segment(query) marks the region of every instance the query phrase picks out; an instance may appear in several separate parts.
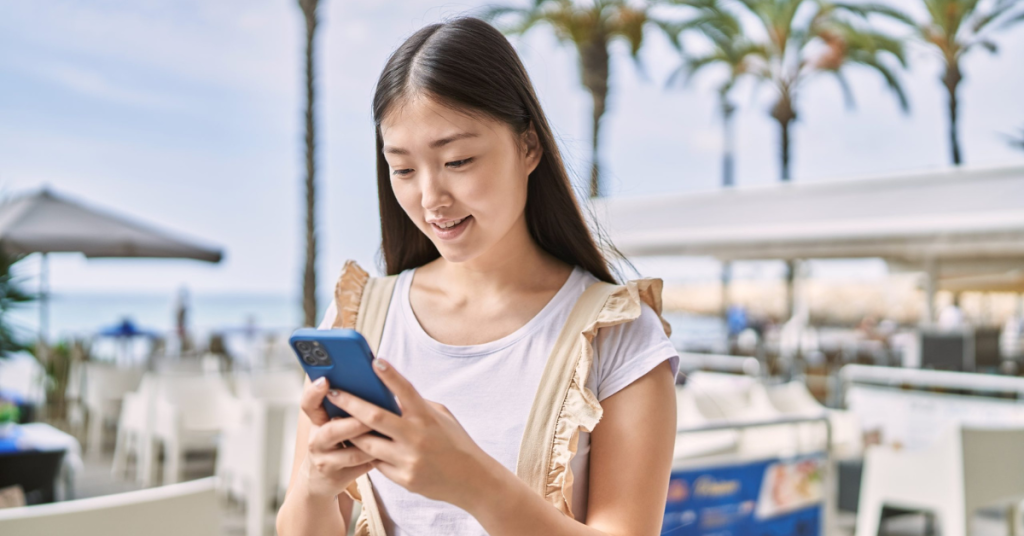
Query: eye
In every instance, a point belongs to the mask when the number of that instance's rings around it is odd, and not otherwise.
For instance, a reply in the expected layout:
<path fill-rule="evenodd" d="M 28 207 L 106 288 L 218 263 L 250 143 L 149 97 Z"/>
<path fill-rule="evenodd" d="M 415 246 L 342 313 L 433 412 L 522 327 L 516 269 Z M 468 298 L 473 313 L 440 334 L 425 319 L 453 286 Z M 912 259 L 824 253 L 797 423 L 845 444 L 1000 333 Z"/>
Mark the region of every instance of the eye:
<path fill-rule="evenodd" d="M 402 176 L 406 175 L 413 171 L 410 169 L 397 169 L 393 171 L 393 175 Z"/>
<path fill-rule="evenodd" d="M 447 163 L 446 165 L 451 167 L 456 168 L 463 166 L 473 161 L 473 157 L 460 160 L 456 161 Z"/>

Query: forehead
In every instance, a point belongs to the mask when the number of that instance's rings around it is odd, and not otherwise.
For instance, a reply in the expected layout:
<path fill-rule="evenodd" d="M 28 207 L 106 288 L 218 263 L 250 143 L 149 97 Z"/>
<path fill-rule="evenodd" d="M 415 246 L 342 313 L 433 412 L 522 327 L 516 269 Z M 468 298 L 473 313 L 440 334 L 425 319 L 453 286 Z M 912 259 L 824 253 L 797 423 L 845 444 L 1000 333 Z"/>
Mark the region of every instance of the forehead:
<path fill-rule="evenodd" d="M 474 114 L 444 105 L 426 96 L 416 96 L 397 102 L 381 121 L 381 133 L 386 151 L 391 148 L 407 149 L 428 147 L 432 142 L 465 133 L 476 135 L 470 140 L 494 140 L 510 132 L 509 127 L 503 123 L 481 114 Z"/>

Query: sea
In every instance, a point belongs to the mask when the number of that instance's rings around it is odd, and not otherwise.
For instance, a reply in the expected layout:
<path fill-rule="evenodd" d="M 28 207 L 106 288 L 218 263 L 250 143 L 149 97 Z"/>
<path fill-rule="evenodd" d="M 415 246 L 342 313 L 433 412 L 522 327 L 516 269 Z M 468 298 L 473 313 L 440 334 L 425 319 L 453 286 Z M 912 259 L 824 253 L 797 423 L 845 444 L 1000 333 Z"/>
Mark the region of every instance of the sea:
<path fill-rule="evenodd" d="M 52 343 L 72 339 L 87 340 L 100 350 L 105 346 L 100 332 L 129 320 L 139 329 L 163 335 L 173 334 L 176 322 L 176 296 L 172 294 L 63 292 L 52 294 L 49 303 L 49 325 L 47 340 Z M 187 301 L 186 327 L 201 347 L 211 334 L 236 335 L 269 334 L 286 335 L 302 324 L 301 304 L 298 297 L 284 294 L 236 294 L 192 293 Z M 725 339 L 725 325 L 720 318 L 668 311 L 664 316 L 673 328 L 672 341 L 679 350 L 695 350 L 719 353 Z M 32 341 L 38 336 L 40 310 L 37 301 L 15 309 L 8 318 L 24 341 Z M 320 297 L 318 318 L 322 317 L 331 297 Z"/>

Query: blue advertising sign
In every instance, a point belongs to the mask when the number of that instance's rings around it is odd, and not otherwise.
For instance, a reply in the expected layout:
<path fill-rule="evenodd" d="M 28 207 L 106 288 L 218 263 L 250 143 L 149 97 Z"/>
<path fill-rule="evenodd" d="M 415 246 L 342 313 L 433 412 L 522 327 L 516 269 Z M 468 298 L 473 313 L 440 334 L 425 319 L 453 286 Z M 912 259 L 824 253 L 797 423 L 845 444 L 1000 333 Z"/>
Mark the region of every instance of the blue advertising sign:
<path fill-rule="evenodd" d="M 721 466 L 674 470 L 671 477 L 662 533 L 674 536 L 822 536 L 821 525 L 823 516 L 824 498 L 823 476 L 826 469 L 826 457 L 820 454 L 790 458 L 778 458 Z"/>

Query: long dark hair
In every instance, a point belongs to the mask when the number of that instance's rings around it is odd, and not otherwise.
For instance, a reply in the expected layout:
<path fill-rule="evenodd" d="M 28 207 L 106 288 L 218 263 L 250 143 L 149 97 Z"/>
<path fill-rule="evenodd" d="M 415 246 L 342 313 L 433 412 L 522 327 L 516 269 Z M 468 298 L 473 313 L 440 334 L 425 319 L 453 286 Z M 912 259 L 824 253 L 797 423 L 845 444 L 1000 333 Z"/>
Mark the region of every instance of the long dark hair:
<path fill-rule="evenodd" d="M 381 123 L 389 110 L 402 99 L 421 91 L 441 104 L 473 113 L 480 113 L 506 123 L 518 134 L 524 134 L 533 123 L 543 152 L 541 160 L 529 177 L 525 215 L 530 234 L 540 247 L 553 256 L 571 265 L 579 265 L 601 280 L 615 284 L 609 264 L 590 231 L 572 189 L 570 181 L 550 127 L 526 71 L 513 47 L 499 31 L 479 18 L 462 17 L 424 27 L 406 40 L 390 57 L 378 81 L 373 102 L 373 115 L 376 126 L 377 169 L 383 257 L 387 274 L 394 275 L 406 269 L 420 266 L 439 257 L 439 251 L 401 209 L 391 186 L 389 166 L 383 154 Z"/>

